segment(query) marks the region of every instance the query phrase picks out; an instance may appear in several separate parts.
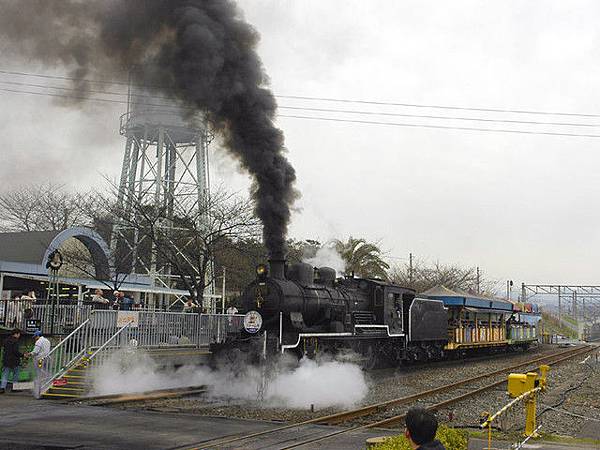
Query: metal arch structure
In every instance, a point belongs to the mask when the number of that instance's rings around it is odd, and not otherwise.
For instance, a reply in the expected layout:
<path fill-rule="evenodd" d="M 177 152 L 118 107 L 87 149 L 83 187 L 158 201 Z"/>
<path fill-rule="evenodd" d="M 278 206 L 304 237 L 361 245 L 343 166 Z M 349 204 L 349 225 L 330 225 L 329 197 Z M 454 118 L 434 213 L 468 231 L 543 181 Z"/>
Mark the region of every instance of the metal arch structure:
<path fill-rule="evenodd" d="M 135 212 L 133 205 L 153 205 L 157 208 L 165 208 L 167 216 L 159 225 L 167 230 L 173 229 L 173 218 L 203 208 L 209 192 L 208 146 L 212 138 L 204 121 L 197 117 L 191 118 L 186 111 L 174 104 L 167 105 L 164 99 L 157 99 L 149 92 L 132 84 L 129 91 L 128 111 L 120 118 L 120 133 L 126 139 L 117 200 L 117 208 L 130 218 Z M 157 251 L 137 229 L 131 229 L 122 221 L 114 225 L 111 244 L 114 253 L 117 245 L 124 246 L 126 251 L 121 251 L 122 256 L 131 260 L 131 268 L 139 273 L 148 274 L 156 287 L 172 288 L 173 278 L 170 265 L 157 257 Z M 204 214 L 198 216 L 198 225 L 201 230 L 207 220 Z M 214 283 L 210 283 L 205 294 L 214 295 Z M 211 262 L 207 279 L 212 279 L 213 264 Z M 140 252 L 143 245 L 151 251 Z M 154 298 L 155 303 L 165 300 Z"/>
<path fill-rule="evenodd" d="M 574 285 L 552 284 L 527 284 L 523 283 L 521 287 L 522 291 L 521 297 L 524 302 L 531 300 L 531 298 L 537 295 L 555 296 L 557 298 L 558 314 L 560 320 L 566 314 L 579 321 L 592 323 L 600 321 L 600 285 Z"/>
<path fill-rule="evenodd" d="M 40 263 L 41 267 L 45 267 L 46 263 L 50 254 L 61 247 L 68 239 L 74 238 L 78 240 L 87 248 L 91 255 L 96 277 L 98 279 L 109 279 L 111 275 L 110 266 L 111 268 L 111 257 L 108 245 L 100 235 L 91 229 L 84 227 L 71 227 L 62 231 L 55 236 L 49 244 Z"/>

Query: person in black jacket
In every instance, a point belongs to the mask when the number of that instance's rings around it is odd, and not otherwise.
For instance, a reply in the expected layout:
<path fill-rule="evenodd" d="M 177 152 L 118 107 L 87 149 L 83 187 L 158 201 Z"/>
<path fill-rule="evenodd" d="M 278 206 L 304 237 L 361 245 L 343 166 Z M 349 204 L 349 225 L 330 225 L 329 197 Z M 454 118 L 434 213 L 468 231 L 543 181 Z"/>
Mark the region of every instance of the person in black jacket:
<path fill-rule="evenodd" d="M 7 386 L 9 373 L 11 373 L 13 383 L 19 380 L 20 361 L 23 355 L 19 350 L 19 345 L 18 343 L 21 333 L 19 329 L 14 329 L 9 337 L 5 341 L 3 345 L 3 357 L 2 361 L 3 365 L 2 376 L 0 387 L 0 393 L 4 393 Z"/>
<path fill-rule="evenodd" d="M 441 442 L 435 439 L 438 426 L 437 419 L 433 413 L 423 408 L 414 407 L 410 408 L 406 416 L 406 427 L 405 436 L 409 441 L 413 449 L 418 450 L 446 450 Z"/>

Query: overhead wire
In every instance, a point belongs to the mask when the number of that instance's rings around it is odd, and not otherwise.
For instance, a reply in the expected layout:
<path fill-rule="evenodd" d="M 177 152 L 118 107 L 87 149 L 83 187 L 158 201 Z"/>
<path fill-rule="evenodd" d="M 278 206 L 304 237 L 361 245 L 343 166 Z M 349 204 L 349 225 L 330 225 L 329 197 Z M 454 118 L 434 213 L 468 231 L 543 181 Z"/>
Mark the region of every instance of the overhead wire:
<path fill-rule="evenodd" d="M 351 103 L 366 104 L 420 108 L 459 110 L 487 112 L 498 112 L 503 113 L 526 114 L 553 115 L 565 116 L 586 117 L 588 118 L 600 117 L 600 114 L 592 114 L 554 111 L 527 110 L 492 108 L 470 107 L 443 105 L 429 104 L 404 103 L 381 101 L 359 100 L 335 98 L 288 95 L 275 95 L 279 98 L 283 98 L 305 100 L 314 100 L 330 102 Z"/>
<path fill-rule="evenodd" d="M 362 120 L 344 119 L 325 117 L 316 117 L 279 114 L 278 117 L 283 117 L 301 119 L 329 121 L 336 122 L 357 123 L 361 124 L 378 125 L 402 127 L 440 129 L 488 132 L 525 134 L 534 135 L 564 136 L 571 137 L 577 137 L 600 138 L 600 134 L 586 134 L 559 132 L 520 130 L 485 128 L 452 126 L 406 123 L 371 121 Z"/>
<path fill-rule="evenodd" d="M 276 94 L 275 97 L 289 99 L 313 101 L 365 104 L 384 106 L 395 106 L 415 108 L 425 108 L 455 110 L 504 113 L 525 114 L 553 115 L 592 118 L 599 118 L 600 114 L 567 112 L 559 111 L 550 111 L 523 109 L 480 107 L 471 107 L 451 105 L 411 103 L 407 102 L 385 101 L 354 99 L 312 96 L 290 95 Z M 166 86 L 157 86 L 136 84 L 121 80 L 101 80 L 55 75 L 0 69 L 0 74 L 11 75 L 35 77 L 71 81 L 75 81 L 91 83 L 120 85 L 154 89 L 169 90 L 170 88 Z"/>
<path fill-rule="evenodd" d="M 388 122 L 373 120 L 365 120 L 336 117 L 308 116 L 295 114 L 278 114 L 278 117 L 344 123 L 353 123 L 371 125 L 416 128 L 503 133 L 572 137 L 600 138 L 600 134 L 573 133 L 564 131 L 553 131 L 473 127 L 420 123 Z M 322 112 L 341 114 L 373 115 L 446 120 L 480 121 L 490 123 L 504 123 L 530 125 L 570 126 L 598 127 L 598 124 L 529 121 L 506 119 L 497 119 L 425 115 L 369 111 L 345 110 L 325 108 L 299 107 L 282 105 L 278 108 L 301 111 Z M 91 101 L 120 104 L 128 104 L 127 100 L 93 97 L 82 95 L 68 95 L 50 92 L 42 92 L 17 89 L 0 88 L 0 92 L 12 93 Z M 33 87 L 45 89 L 54 89 L 73 92 L 80 92 L 76 89 L 62 86 L 50 86 L 31 83 L 25 83 L 0 79 L 0 83 Z M 161 108 L 186 109 L 172 104 L 135 102 L 140 106 L 147 106 Z M 89 94 L 112 95 L 129 95 L 124 93 L 96 90 L 89 90 Z M 47 78 L 74 80 L 70 77 L 48 75 Z M 13 72 L 19 74 L 34 75 L 23 72 Z M 0 70 L 0 74 L 8 72 Z M 584 115 L 588 118 L 593 115 Z M 138 96 L 147 98 L 146 95 Z"/>
<path fill-rule="evenodd" d="M 346 114 L 367 115 L 399 117 L 422 118 L 440 120 L 450 120 L 475 121 L 493 123 L 503 123 L 533 125 L 546 125 L 559 126 L 582 127 L 600 127 L 600 124 L 565 122 L 545 122 L 526 120 L 496 119 L 475 117 L 461 117 L 413 114 L 357 110 L 347 110 L 324 108 L 300 107 L 296 106 L 278 105 L 279 109 L 319 112 L 329 112 Z M 79 89 L 62 86 L 54 86 L 41 84 L 10 81 L 0 79 L 0 84 L 5 84 L 32 87 L 44 89 L 52 89 L 71 92 L 79 92 Z M 91 90 L 87 89 L 86 93 L 93 94 L 119 96 L 128 96 L 146 98 L 153 100 L 161 99 L 172 100 L 171 98 L 145 94 L 140 94 L 121 92 L 117 92 L 102 90 Z M 164 108 L 181 109 L 188 109 L 185 107 L 177 107 L 172 104 L 146 104 L 139 102 L 140 105 L 144 105 Z M 75 99 L 85 99 L 82 97 L 72 97 Z M 31 93 L 24 90 L 23 93 Z"/>

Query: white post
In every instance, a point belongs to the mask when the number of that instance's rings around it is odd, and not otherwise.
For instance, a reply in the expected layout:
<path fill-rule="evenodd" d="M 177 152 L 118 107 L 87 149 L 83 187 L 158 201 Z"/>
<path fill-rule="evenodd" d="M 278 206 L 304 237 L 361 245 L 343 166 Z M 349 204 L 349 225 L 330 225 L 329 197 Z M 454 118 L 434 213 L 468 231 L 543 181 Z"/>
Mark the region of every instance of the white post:
<path fill-rule="evenodd" d="M 83 303 L 83 294 L 82 285 L 79 284 L 78 286 L 77 301 L 78 306 L 81 306 Z"/>
<path fill-rule="evenodd" d="M 282 313 L 280 310 L 279 319 L 279 343 L 280 349 L 282 346 L 282 335 L 283 331 L 282 324 L 283 319 L 282 318 Z"/>
<path fill-rule="evenodd" d="M 3 295 L 4 285 L 4 273 L 0 273 L 0 300 L 3 299 Z"/>
<path fill-rule="evenodd" d="M 226 269 L 227 268 L 223 267 L 223 271 L 222 290 L 222 314 L 225 314 L 225 303 L 226 283 Z"/>

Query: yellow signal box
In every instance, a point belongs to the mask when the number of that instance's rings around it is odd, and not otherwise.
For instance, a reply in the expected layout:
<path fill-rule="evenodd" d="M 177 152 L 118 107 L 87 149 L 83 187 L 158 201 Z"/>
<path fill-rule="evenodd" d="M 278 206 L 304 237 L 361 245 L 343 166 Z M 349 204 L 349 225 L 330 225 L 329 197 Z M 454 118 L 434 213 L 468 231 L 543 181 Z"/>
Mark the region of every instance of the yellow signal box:
<path fill-rule="evenodd" d="M 537 378 L 538 374 L 534 372 L 530 372 L 526 374 L 517 374 L 513 373 L 508 376 L 508 392 L 510 397 L 515 398 L 535 388 L 535 382 Z"/>
<path fill-rule="evenodd" d="M 536 425 L 536 409 L 537 391 L 541 389 L 543 392 L 547 386 L 547 373 L 550 367 L 546 365 L 541 365 L 540 370 L 539 378 L 537 373 L 533 372 L 529 372 L 525 374 L 510 374 L 508 377 L 508 393 L 512 398 L 516 398 L 529 392 L 533 391 L 526 399 L 526 420 L 525 435 L 530 436 L 535 435 Z"/>

